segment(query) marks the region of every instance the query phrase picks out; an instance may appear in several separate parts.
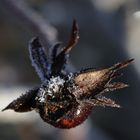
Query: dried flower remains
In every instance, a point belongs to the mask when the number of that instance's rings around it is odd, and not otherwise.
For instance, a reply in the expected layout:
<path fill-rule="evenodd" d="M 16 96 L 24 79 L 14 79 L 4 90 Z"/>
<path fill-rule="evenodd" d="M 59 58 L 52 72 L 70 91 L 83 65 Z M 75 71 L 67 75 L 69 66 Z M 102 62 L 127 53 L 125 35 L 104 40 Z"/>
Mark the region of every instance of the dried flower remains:
<path fill-rule="evenodd" d="M 112 82 L 112 78 L 113 79 L 119 76 L 118 71 L 119 70 L 128 66 L 133 60 L 133 59 L 120 63 L 118 63 L 108 68 L 98 70 L 92 69 L 86 69 L 79 72 L 73 73 L 67 72 L 66 67 L 70 51 L 77 43 L 79 39 L 78 27 L 76 21 L 74 20 L 71 34 L 70 39 L 65 47 L 60 50 L 61 44 L 58 43 L 53 47 L 48 60 L 44 48 L 41 44 L 38 38 L 32 39 L 29 45 L 29 52 L 31 61 L 37 73 L 41 80 L 41 84 L 40 86 L 29 91 L 12 102 L 5 108 L 2 111 L 9 109 L 11 109 L 17 112 L 25 112 L 35 110 L 39 113 L 41 118 L 46 122 L 56 127 L 61 128 L 71 128 L 76 126 L 80 124 L 85 121 L 93 109 L 97 106 L 104 106 L 115 107 L 119 108 L 121 106 L 117 104 L 113 100 L 105 97 L 103 93 L 127 87 L 129 85 L 119 82 Z"/>

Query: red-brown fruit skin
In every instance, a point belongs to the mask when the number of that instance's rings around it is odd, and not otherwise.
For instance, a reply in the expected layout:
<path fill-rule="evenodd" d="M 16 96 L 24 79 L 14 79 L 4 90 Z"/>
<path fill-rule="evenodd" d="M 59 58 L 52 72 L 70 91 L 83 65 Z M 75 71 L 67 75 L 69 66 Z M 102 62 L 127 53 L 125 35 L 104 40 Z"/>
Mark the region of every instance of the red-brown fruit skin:
<path fill-rule="evenodd" d="M 84 122 L 88 117 L 91 112 L 93 108 L 94 107 L 87 103 L 82 103 L 78 105 L 70 110 L 62 117 L 55 122 L 47 122 L 54 126 L 58 128 L 65 129 L 69 129 L 77 126 Z M 77 115 L 77 111 L 79 112 Z"/>

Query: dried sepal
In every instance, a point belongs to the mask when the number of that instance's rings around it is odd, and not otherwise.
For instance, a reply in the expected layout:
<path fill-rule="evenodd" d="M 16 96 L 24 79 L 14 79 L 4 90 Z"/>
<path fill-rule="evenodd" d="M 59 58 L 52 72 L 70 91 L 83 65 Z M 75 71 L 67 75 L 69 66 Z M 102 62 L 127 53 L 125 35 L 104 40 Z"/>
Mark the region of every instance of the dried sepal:
<path fill-rule="evenodd" d="M 77 44 L 79 38 L 79 34 L 78 27 L 76 20 L 73 21 L 71 36 L 70 35 L 70 39 L 67 45 L 65 45 L 67 46 L 63 48 L 53 61 L 51 69 L 52 71 L 52 75 L 56 75 L 60 74 L 64 69 L 65 71 L 65 66 L 67 62 L 67 59 L 68 55 L 73 47 Z"/>
<path fill-rule="evenodd" d="M 78 25 L 75 19 L 73 22 L 71 36 L 70 35 L 70 40 L 68 42 L 67 46 L 62 50 L 61 54 L 68 54 L 74 46 L 78 43 L 79 37 L 79 32 Z"/>
<path fill-rule="evenodd" d="M 98 106 L 107 107 L 113 107 L 120 108 L 120 105 L 116 103 L 114 103 L 116 102 L 111 99 L 107 98 L 103 96 L 100 96 L 100 97 L 93 99 L 91 99 L 84 102 L 86 102 L 94 106 Z"/>
<path fill-rule="evenodd" d="M 38 89 L 37 87 L 37 89 L 33 89 L 22 95 L 18 98 L 10 103 L 7 107 L 2 110 L 3 111 L 10 109 L 15 111 L 18 112 L 25 112 L 33 110 L 36 106 L 36 102 L 35 99 L 37 95 Z"/>
<path fill-rule="evenodd" d="M 96 70 L 92 69 L 83 71 L 77 74 L 75 74 L 74 81 L 78 88 L 77 89 L 74 94 L 77 96 L 79 97 L 77 98 L 93 97 L 103 92 L 114 90 L 127 87 L 128 85 L 123 83 L 117 82 L 119 83 L 110 83 L 116 76 L 117 71 L 127 66 L 134 60 L 132 59 L 129 60 L 121 63 L 118 63 L 113 66 L 109 68 L 98 70 Z M 93 94 L 90 93 L 92 92 Z"/>
<path fill-rule="evenodd" d="M 128 84 L 127 84 L 120 82 L 113 82 L 115 83 L 110 83 L 105 86 L 105 88 L 104 92 L 108 92 L 113 91 L 119 89 L 120 89 L 128 87 Z"/>
<path fill-rule="evenodd" d="M 43 47 L 39 41 L 40 40 L 36 37 L 37 38 L 33 38 L 30 42 L 29 47 L 29 51 L 30 57 L 32 64 L 36 71 L 42 81 L 44 81 L 47 77 L 48 79 L 49 71 L 49 67 L 50 67 L 48 63 L 47 58 L 44 47 Z"/>
<path fill-rule="evenodd" d="M 109 69 L 114 70 L 115 70 L 115 71 L 126 67 L 133 61 L 135 60 L 133 59 L 129 59 L 129 60 L 122 62 L 116 64 Z"/>
<path fill-rule="evenodd" d="M 115 107 L 120 108 L 120 105 L 116 104 L 115 101 L 114 101 L 111 99 L 107 98 L 103 96 L 99 97 L 95 100 L 97 100 L 99 105 L 102 106 L 103 106 L 106 107 L 104 106 Z"/>

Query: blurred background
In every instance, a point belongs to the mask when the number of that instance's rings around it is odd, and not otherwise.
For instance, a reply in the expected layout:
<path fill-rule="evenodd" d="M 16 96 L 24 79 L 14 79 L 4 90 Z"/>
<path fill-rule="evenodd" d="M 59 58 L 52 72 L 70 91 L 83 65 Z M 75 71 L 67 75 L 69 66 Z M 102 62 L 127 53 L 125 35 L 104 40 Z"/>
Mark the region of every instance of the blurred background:
<path fill-rule="evenodd" d="M 79 25 L 80 33 L 80 39 L 78 45 L 72 50 L 70 58 L 71 62 L 70 69 L 76 71 L 86 67 L 101 68 L 107 67 L 117 62 L 132 58 L 135 58 L 135 62 L 126 69 L 125 68 L 123 77 L 119 78 L 130 85 L 130 87 L 106 95 L 113 99 L 123 107 L 121 109 L 103 108 L 99 107 L 93 110 L 88 120 L 78 127 L 68 130 L 61 130 L 53 127 L 41 120 L 38 114 L 34 112 L 24 113 L 16 113 L 12 111 L 0 112 L 0 140 L 51 140 L 122 140 L 140 140 L 140 77 L 140 1 L 138 0 L 4 0 L 0 2 L 0 109 L 4 108 L 7 104 L 20 95 L 36 85 L 40 84 L 40 81 L 30 62 L 28 54 L 28 44 L 31 38 L 35 36 L 39 36 L 46 47 L 46 50 L 58 41 L 67 42 L 73 20 L 75 17 Z"/>

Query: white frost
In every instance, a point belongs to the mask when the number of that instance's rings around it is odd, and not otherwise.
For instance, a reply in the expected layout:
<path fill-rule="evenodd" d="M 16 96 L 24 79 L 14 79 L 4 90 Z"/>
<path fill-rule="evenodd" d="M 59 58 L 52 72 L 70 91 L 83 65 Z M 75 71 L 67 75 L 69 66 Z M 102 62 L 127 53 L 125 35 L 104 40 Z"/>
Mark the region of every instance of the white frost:
<path fill-rule="evenodd" d="M 55 93 L 59 93 L 61 86 L 62 88 L 65 82 L 65 80 L 61 78 L 59 77 L 61 76 L 56 76 L 58 77 L 51 77 L 50 80 L 49 79 L 46 83 L 46 85 L 47 83 L 46 88 L 41 87 L 39 92 L 39 96 L 37 98 L 38 101 L 42 103 L 46 102 L 45 101 L 46 95 L 49 95 L 53 97 L 54 95 L 55 97 Z"/>
<path fill-rule="evenodd" d="M 42 103 L 45 102 L 45 93 L 46 93 L 45 89 L 41 88 L 39 90 L 39 97 L 38 97 L 35 99 Z"/>
<path fill-rule="evenodd" d="M 55 93 L 59 91 L 61 85 L 62 87 L 65 82 L 63 79 L 58 76 L 57 77 L 53 77 L 49 80 L 48 85 L 48 92 L 51 93 L 53 91 Z"/>
<path fill-rule="evenodd" d="M 78 116 L 80 114 L 80 110 L 78 109 L 76 113 Z"/>

